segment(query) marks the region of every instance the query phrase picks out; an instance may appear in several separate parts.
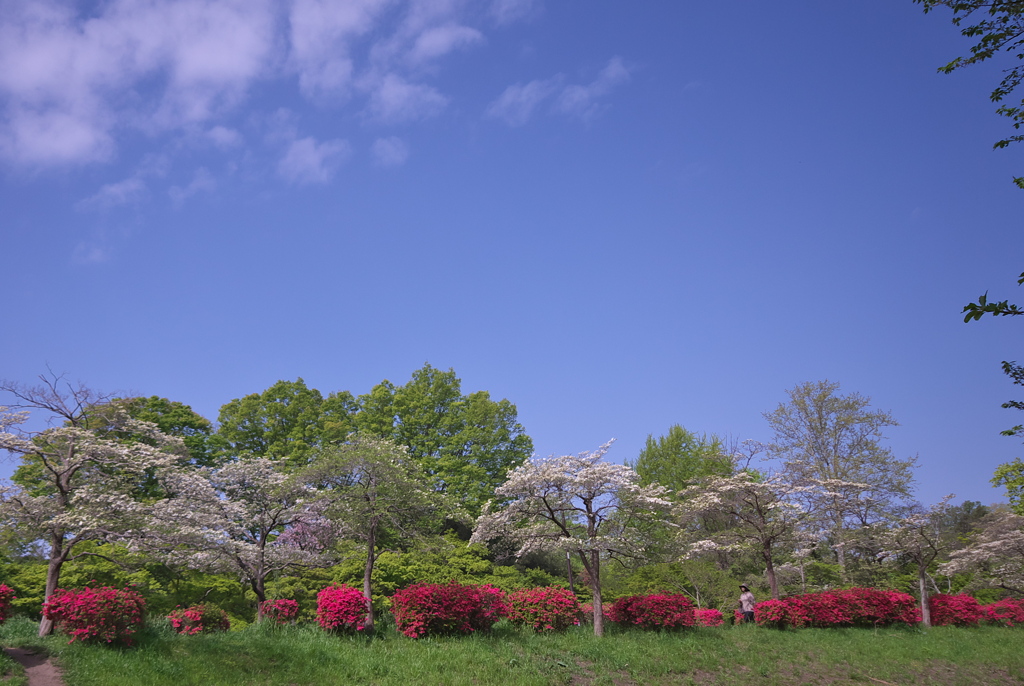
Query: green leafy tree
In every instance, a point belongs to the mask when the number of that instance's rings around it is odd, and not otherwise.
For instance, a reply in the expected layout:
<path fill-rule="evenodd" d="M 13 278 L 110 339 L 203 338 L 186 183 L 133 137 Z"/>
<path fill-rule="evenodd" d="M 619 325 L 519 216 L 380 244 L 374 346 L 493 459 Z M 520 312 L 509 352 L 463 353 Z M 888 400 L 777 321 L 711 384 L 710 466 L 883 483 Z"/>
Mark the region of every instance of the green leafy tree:
<path fill-rule="evenodd" d="M 970 56 L 959 56 L 938 70 L 943 73 L 950 73 L 964 67 L 986 61 L 1005 53 L 1017 62 L 1004 71 L 1004 77 L 990 95 L 991 102 L 1000 103 L 995 112 L 1009 118 L 1014 129 L 1019 131 L 1024 123 L 1024 99 L 1020 103 L 1006 102 L 1024 78 L 1024 29 L 1024 3 L 1020 0 L 913 0 L 922 4 L 926 13 L 940 6 L 949 7 L 953 13 L 952 23 L 960 28 L 962 35 L 977 41 L 970 49 Z M 994 148 L 1004 148 L 1012 143 L 1024 140 L 1024 134 L 1015 134 L 996 142 Z M 1019 187 L 1024 188 L 1024 177 L 1017 177 L 1012 180 Z"/>
<path fill-rule="evenodd" d="M 221 454 L 237 455 L 250 454 L 280 462 L 289 470 L 304 466 L 318 447 L 342 440 L 354 429 L 351 417 L 356 408 L 351 394 L 345 391 L 332 394 L 325 398 L 318 390 L 307 387 L 302 378 L 295 381 L 279 381 L 261 393 L 255 393 L 231 401 L 220 408 L 218 436 Z"/>
<path fill-rule="evenodd" d="M 409 456 L 406 448 L 384 438 L 352 434 L 346 443 L 324 449 L 301 475 L 302 479 L 319 490 L 322 497 L 323 515 L 335 522 L 342 537 L 361 541 L 365 546 L 365 562 L 363 576 L 364 595 L 368 602 L 367 629 L 372 631 L 374 622 L 372 578 L 381 538 L 389 533 L 407 539 L 438 527 L 440 518 L 447 512 L 438 493 L 430 489 L 420 468 Z"/>
<path fill-rule="evenodd" d="M 675 492 L 681 491 L 709 476 L 729 476 L 733 470 L 733 461 L 720 438 L 716 436 L 697 435 L 678 424 L 671 426 L 667 434 L 656 439 L 650 433 L 636 461 L 626 463 L 636 471 L 643 485 L 655 483 L 666 487 Z"/>
<path fill-rule="evenodd" d="M 407 447 L 410 455 L 423 469 L 434 488 L 457 499 L 470 514 L 477 515 L 510 470 L 522 464 L 533 453 L 532 441 L 519 422 L 516 406 L 505 399 L 495 402 L 485 390 L 463 395 L 460 380 L 453 370 L 443 371 L 427 365 L 413 373 L 409 382 L 399 387 L 386 380 L 358 399 L 359 409 L 353 421 L 361 432 L 385 437 Z"/>
<path fill-rule="evenodd" d="M 999 465 L 992 480 L 993 485 L 1005 487 L 1012 507 L 1018 514 L 1024 515 L 1024 463 L 1016 457 L 1013 461 Z M 1014 316 L 1024 314 L 1024 310 L 1006 300 L 999 302 L 988 302 L 986 293 L 979 297 L 977 302 L 967 304 L 963 310 L 965 323 L 979 320 L 986 314 L 997 316 Z M 1024 385 L 1024 367 L 1013 361 L 1002 361 L 1002 369 L 1015 385 Z M 1001 432 L 1005 436 L 1024 436 L 1024 424 L 1018 424 Z M 1024 401 L 1011 400 L 1002 404 L 1002 408 L 1024 410 Z M 1018 285 L 1024 284 L 1024 272 L 1018 279 Z"/>

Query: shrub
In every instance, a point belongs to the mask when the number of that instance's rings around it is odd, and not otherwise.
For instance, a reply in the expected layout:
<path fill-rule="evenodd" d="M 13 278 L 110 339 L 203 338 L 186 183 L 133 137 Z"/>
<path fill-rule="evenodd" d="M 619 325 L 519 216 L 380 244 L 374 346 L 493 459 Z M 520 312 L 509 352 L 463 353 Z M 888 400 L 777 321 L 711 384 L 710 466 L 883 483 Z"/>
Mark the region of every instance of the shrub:
<path fill-rule="evenodd" d="M 887 625 L 896 623 L 915 624 L 921 621 L 920 610 L 915 599 L 909 594 L 896 591 L 871 588 L 852 588 L 834 592 L 847 604 L 851 622 L 855 625 Z"/>
<path fill-rule="evenodd" d="M 87 587 L 79 590 L 56 589 L 43 606 L 43 616 L 55 622 L 60 630 L 71 636 L 71 643 L 76 640 L 131 644 L 131 637 L 143 625 L 145 602 L 135 590 L 106 587 L 92 588 Z"/>
<path fill-rule="evenodd" d="M 653 594 L 655 595 L 632 596 L 621 598 L 615 601 L 609 609 L 608 618 L 617 623 L 630 624 L 646 629 L 667 628 L 671 629 L 694 626 L 695 618 L 693 606 L 688 597 L 678 594 Z"/>
<path fill-rule="evenodd" d="M 694 612 L 696 625 L 707 627 L 715 627 L 724 625 L 724 618 L 720 610 L 712 608 L 706 608 L 702 609 L 695 609 Z"/>
<path fill-rule="evenodd" d="M 948 625 L 977 625 L 983 616 L 981 609 L 976 599 L 966 594 L 954 595 L 937 594 L 929 597 L 929 606 L 932 624 L 937 626 Z"/>
<path fill-rule="evenodd" d="M 792 597 L 780 600 L 773 599 L 757 603 L 754 608 L 755 622 L 759 626 L 782 629 L 789 627 L 797 628 L 806 626 L 812 621 L 808 609 L 801 597 Z"/>
<path fill-rule="evenodd" d="M 227 631 L 230 627 L 230 622 L 226 612 L 222 609 L 212 605 L 199 604 L 183 609 L 179 607 L 172 611 L 167 617 L 175 631 L 180 634 L 191 635 L 221 631 Z"/>
<path fill-rule="evenodd" d="M 983 621 L 993 624 L 998 624 L 1011 627 L 1019 625 L 1024 625 L 1024 600 L 1016 599 L 1003 599 L 989 605 L 981 606 Z"/>
<path fill-rule="evenodd" d="M 292 599 L 280 599 L 276 600 L 269 600 L 262 602 L 259 606 L 259 615 L 264 618 L 273 620 L 278 624 L 285 624 L 295 620 L 298 614 L 299 609 L 298 602 Z"/>
<path fill-rule="evenodd" d="M 317 620 L 321 627 L 329 631 L 351 632 L 362 631 L 365 627 L 369 604 L 362 592 L 355 588 L 345 585 L 332 585 L 321 590 L 317 596 Z"/>
<path fill-rule="evenodd" d="M 392 610 L 398 630 L 408 637 L 417 638 L 427 635 L 464 634 L 490 629 L 506 612 L 503 592 L 492 586 L 481 586 L 465 585 L 453 581 L 446 584 L 416 584 L 396 592 L 392 597 Z"/>
<path fill-rule="evenodd" d="M 543 588 L 523 589 L 512 592 L 507 599 L 508 618 L 516 625 L 532 627 L 535 632 L 560 631 L 579 623 L 581 608 L 574 594 L 568 589 L 556 587 L 541 587 Z"/>
<path fill-rule="evenodd" d="M 0 624 L 6 621 L 10 614 L 12 601 L 16 598 L 14 590 L 5 584 L 0 584 Z"/>

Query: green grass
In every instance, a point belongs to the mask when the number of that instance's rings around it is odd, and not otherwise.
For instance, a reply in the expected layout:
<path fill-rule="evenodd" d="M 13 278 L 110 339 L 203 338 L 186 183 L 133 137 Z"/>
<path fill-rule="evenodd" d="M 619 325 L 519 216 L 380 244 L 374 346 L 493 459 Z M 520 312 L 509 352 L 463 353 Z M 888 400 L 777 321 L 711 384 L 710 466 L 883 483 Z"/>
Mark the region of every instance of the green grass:
<path fill-rule="evenodd" d="M 67 686 L 299 686 L 329 684 L 497 684 L 503 686 L 551 684 L 625 685 L 637 684 L 1024 684 L 1024 631 L 994 627 L 878 630 L 860 629 L 776 631 L 747 626 L 660 633 L 612 629 L 600 640 L 581 627 L 560 635 L 535 635 L 501 622 L 489 635 L 414 640 L 406 639 L 388 627 L 373 638 L 329 636 L 314 626 L 283 627 L 255 626 L 236 632 L 194 637 L 174 635 L 164 623 L 148 627 L 132 649 L 66 643 L 66 637 L 34 638 L 34 625 L 12 621 L 0 628 L 0 643 L 35 647 L 48 652 L 62 666 Z"/>

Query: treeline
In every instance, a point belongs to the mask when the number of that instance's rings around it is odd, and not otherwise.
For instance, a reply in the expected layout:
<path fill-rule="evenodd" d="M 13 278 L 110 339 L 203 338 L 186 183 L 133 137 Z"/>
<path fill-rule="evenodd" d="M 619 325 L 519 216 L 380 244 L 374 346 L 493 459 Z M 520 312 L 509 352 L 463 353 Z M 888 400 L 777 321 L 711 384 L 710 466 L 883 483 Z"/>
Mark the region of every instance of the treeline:
<path fill-rule="evenodd" d="M 270 598 L 294 598 L 310 614 L 316 590 L 337 582 L 359 586 L 372 602 L 368 627 L 395 591 L 418 582 L 484 582 L 505 590 L 562 584 L 593 605 L 595 632 L 601 633 L 603 600 L 659 591 L 687 594 L 698 607 L 732 610 L 739 582 L 766 598 L 856 585 L 913 591 L 927 619 L 927 595 L 970 590 L 987 602 L 1024 590 L 1024 536 L 1021 517 L 1007 508 L 944 501 L 927 508 L 913 501 L 914 460 L 896 457 L 884 444 L 884 430 L 896 421 L 859 394 L 844 394 L 830 381 L 797 385 L 786 402 L 764 415 L 774 435 L 769 443 L 735 442 L 673 426 L 624 466 L 607 463 L 604 450 L 531 460 L 532 444 L 511 401 L 493 401 L 485 390 L 464 395 L 456 374 L 426 365 L 401 387 L 384 380 L 365 395 L 337 392 L 324 395 L 298 378 L 224 404 L 215 426 L 182 403 L 161 398 L 115 398 L 47 376 L 39 386 L 3 383 L 12 401 L 0 414 L 0 445 L 21 459 L 10 486 L 0 493 L 3 534 L 0 579 L 17 591 L 16 610 L 34 615 L 57 587 L 137 584 L 154 613 L 205 601 L 227 610 L 235 627 L 256 619 L 257 604 Z M 19 430 L 26 410 L 43 411 L 55 419 L 53 427 L 34 433 Z"/>

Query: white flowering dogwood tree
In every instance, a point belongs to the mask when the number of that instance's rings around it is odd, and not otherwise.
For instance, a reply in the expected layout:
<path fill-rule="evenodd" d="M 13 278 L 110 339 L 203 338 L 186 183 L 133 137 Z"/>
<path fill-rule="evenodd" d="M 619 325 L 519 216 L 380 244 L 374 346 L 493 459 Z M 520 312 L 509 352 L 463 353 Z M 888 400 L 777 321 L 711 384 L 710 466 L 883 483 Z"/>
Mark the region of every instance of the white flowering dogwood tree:
<path fill-rule="evenodd" d="M 495 490 L 496 501 L 489 502 L 478 519 L 471 541 L 482 543 L 500 537 L 507 537 L 520 543 L 517 556 L 540 550 L 558 550 L 578 555 L 588 576 L 593 597 L 594 635 L 603 636 L 603 616 L 601 586 L 601 563 L 603 558 L 644 557 L 646 540 L 643 533 L 654 520 L 667 523 L 672 504 L 666 497 L 666 489 L 656 485 L 641 487 L 636 473 L 627 466 L 605 462 L 603 458 L 610 446 L 610 441 L 595 451 L 543 459 L 534 458 L 509 472 L 506 482 Z"/>
<path fill-rule="evenodd" d="M 339 534 L 346 538 L 361 541 L 366 549 L 363 584 L 368 610 L 365 628 L 373 630 L 374 614 L 372 603 L 372 574 L 378 554 L 378 538 L 387 530 L 407 538 L 413 537 L 433 527 L 450 509 L 443 506 L 444 496 L 433 489 L 428 476 L 409 454 L 408 449 L 388 439 L 368 435 L 352 434 L 344 444 L 322 450 L 300 476 L 306 483 L 318 488 L 322 497 L 322 511 L 337 527 Z"/>
<path fill-rule="evenodd" d="M 750 548 L 763 560 L 772 598 L 779 598 L 779 589 L 774 562 L 779 548 L 788 547 L 798 541 L 801 527 L 808 520 L 808 513 L 796 500 L 795 496 L 806 490 L 806 486 L 794 486 L 778 475 L 766 477 L 742 469 L 729 477 L 711 477 L 680 492 L 681 498 L 676 510 L 676 516 L 682 524 L 680 539 L 687 557 L 695 557 L 722 549 Z M 714 532 L 689 524 L 708 514 L 725 515 L 733 525 Z"/>
<path fill-rule="evenodd" d="M 0 407 L 0 447 L 23 462 L 14 475 L 15 485 L 0 487 L 0 519 L 25 539 L 43 541 L 49 551 L 44 599 L 58 587 L 63 564 L 79 556 L 74 549 L 84 540 L 113 540 L 123 538 L 124 532 L 137 524 L 147 505 L 138 498 L 140 485 L 151 473 L 173 465 L 188 453 L 180 439 L 163 435 L 154 424 L 131 419 L 126 413 L 105 406 L 104 398 L 85 387 L 68 385 L 59 377 L 42 377 L 43 386 L 27 387 L 7 382 L 0 383 L 0 388 L 16 397 L 15 411 Z M 62 424 L 40 431 L 22 431 L 19 426 L 27 419 L 27 409 L 42 410 Z M 91 412 L 106 411 L 105 431 L 87 429 Z M 52 621 L 42 618 L 39 636 L 52 632 Z M 127 441 L 114 436 L 126 432 L 146 440 Z"/>
<path fill-rule="evenodd" d="M 973 536 L 968 546 L 951 553 L 949 561 L 939 566 L 939 573 L 946 575 L 965 573 L 975 574 L 971 586 L 987 586 L 1003 589 L 1019 595 L 1024 595 L 1024 518 L 1004 506 L 996 508 L 982 519 L 978 532 Z"/>
<path fill-rule="evenodd" d="M 235 461 L 216 469 L 170 470 L 163 475 L 162 486 L 170 496 L 151 505 L 144 529 L 127 533 L 128 543 L 133 549 L 158 556 L 170 565 L 181 565 L 201 571 L 234 574 L 250 587 L 260 604 L 266 600 L 265 581 L 273 573 L 290 569 L 326 566 L 333 562 L 325 547 L 324 528 L 315 490 L 276 470 L 272 461 L 264 458 L 250 458 Z M 317 529 L 315 537 L 289 537 L 284 534 L 303 524 Z M 313 545 L 304 545 L 310 538 L 316 541 Z"/>
<path fill-rule="evenodd" d="M 907 516 L 897 521 L 882 534 L 881 540 L 885 553 L 891 553 L 909 560 L 915 564 L 918 576 L 920 604 L 922 623 L 926 628 L 931 626 L 927 586 L 927 569 L 941 555 L 948 551 L 956 541 L 943 526 L 944 515 L 949 508 L 949 503 L 955 496 L 951 494 L 946 496 L 938 503 L 927 509 L 918 507 Z"/>

